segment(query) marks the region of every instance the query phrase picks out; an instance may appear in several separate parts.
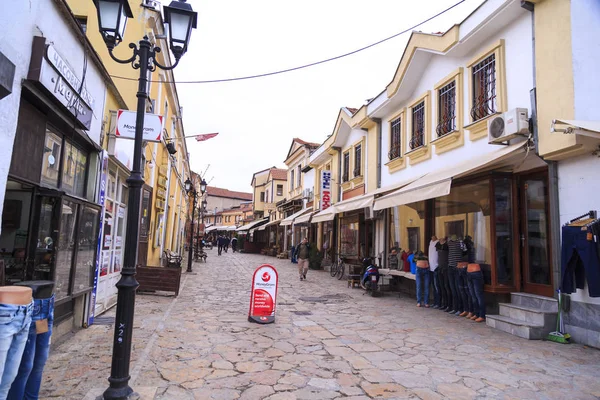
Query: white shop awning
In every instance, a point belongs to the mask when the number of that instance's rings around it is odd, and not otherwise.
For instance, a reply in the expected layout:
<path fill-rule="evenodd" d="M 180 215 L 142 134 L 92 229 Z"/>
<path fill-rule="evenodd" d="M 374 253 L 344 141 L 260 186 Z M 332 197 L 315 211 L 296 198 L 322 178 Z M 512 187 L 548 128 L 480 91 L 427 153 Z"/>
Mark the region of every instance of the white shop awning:
<path fill-rule="evenodd" d="M 336 213 L 346 212 L 368 207 L 370 207 L 373 205 L 374 197 L 374 193 L 369 193 L 346 200 L 340 202 L 333 205 Z"/>
<path fill-rule="evenodd" d="M 266 218 L 251 222 L 236 229 L 237 232 L 247 231 L 261 224 L 268 222 L 269 218 Z"/>
<path fill-rule="evenodd" d="M 312 223 L 331 221 L 335 218 L 336 211 L 335 210 L 335 205 L 332 205 L 326 209 L 315 214 L 312 218 Z"/>
<path fill-rule="evenodd" d="M 577 134 L 594 138 L 600 139 L 600 121 L 565 120 L 556 119 L 552 121 L 551 133 L 560 132 L 567 134 Z M 558 125 L 567 125 L 567 128 L 556 126 Z"/>
<path fill-rule="evenodd" d="M 306 213 L 313 211 L 312 209 L 308 208 L 307 209 L 303 209 L 282 220 L 280 224 L 282 226 L 287 226 L 292 225 L 293 221 L 298 217 Z"/>
<path fill-rule="evenodd" d="M 503 147 L 489 153 L 476 156 L 464 161 L 437 171 L 431 172 L 400 189 L 375 200 L 374 210 L 379 210 L 444 196 L 450 193 L 453 178 L 456 178 L 471 174 L 500 164 L 512 156 L 520 153 L 525 154 L 527 150 L 527 142 L 522 142 L 517 144 Z"/>
<path fill-rule="evenodd" d="M 294 225 L 298 224 L 302 224 L 309 223 L 311 219 L 311 217 L 317 212 L 309 212 L 299 217 L 294 220 Z"/>
<path fill-rule="evenodd" d="M 270 222 L 266 224 L 265 223 L 265 228 L 268 227 L 272 226 L 277 225 L 281 222 L 281 219 L 277 219 L 279 220 L 275 220 Z"/>

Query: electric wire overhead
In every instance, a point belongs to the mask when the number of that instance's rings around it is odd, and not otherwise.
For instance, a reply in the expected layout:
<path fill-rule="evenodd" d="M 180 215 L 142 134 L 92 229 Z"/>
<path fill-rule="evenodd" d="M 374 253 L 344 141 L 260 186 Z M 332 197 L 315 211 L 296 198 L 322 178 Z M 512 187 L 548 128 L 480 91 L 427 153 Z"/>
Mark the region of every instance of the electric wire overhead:
<path fill-rule="evenodd" d="M 202 84 L 228 82 L 246 80 L 272 76 L 303 69 L 333 61 L 355 54 L 390 40 L 401 35 L 411 31 L 420 26 L 446 13 L 466 1 L 467 0 L 460 0 L 460 1 L 430 17 L 404 30 L 393 35 L 373 43 L 350 52 L 333 57 L 299 66 L 281 70 L 265 73 L 238 77 L 209 80 L 183 81 L 172 81 L 152 80 L 148 82 L 151 82 L 182 84 Z M 137 78 L 132 78 L 114 75 L 110 76 L 114 78 L 125 80 L 137 81 Z"/>

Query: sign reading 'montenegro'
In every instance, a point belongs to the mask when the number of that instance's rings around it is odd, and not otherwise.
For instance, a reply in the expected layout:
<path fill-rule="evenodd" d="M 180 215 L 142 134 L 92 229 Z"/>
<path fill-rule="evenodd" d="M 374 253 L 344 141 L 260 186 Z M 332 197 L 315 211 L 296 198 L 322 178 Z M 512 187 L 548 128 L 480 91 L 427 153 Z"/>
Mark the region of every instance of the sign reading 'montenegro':
<path fill-rule="evenodd" d="M 249 314 L 248 321 L 264 324 L 272 323 L 275 321 L 276 301 L 278 282 L 278 274 L 275 268 L 268 264 L 263 264 L 255 270 L 253 277 Z"/>

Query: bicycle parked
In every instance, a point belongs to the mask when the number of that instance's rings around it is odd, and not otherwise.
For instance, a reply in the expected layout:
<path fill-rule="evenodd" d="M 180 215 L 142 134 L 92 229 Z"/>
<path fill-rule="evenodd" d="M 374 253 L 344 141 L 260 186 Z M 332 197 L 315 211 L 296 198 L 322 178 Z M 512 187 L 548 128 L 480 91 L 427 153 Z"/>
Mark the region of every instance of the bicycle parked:
<path fill-rule="evenodd" d="M 330 268 L 330 275 L 333 277 L 337 276 L 337 280 L 341 280 L 344 275 L 345 269 L 345 257 L 342 255 L 338 255 L 337 261 L 333 262 Z"/>

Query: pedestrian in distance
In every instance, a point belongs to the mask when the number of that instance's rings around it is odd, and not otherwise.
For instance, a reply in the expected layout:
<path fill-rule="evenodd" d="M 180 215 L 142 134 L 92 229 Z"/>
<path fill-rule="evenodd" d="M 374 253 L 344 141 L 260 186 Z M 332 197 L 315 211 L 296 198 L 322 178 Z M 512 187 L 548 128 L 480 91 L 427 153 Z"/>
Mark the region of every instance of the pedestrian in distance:
<path fill-rule="evenodd" d="M 218 255 L 219 257 L 222 253 L 222 251 L 224 243 L 224 239 L 220 234 L 217 238 Z"/>
<path fill-rule="evenodd" d="M 227 236 L 225 236 L 224 239 L 223 249 L 224 249 L 226 253 L 228 252 L 228 248 L 230 243 L 230 238 Z"/>
<path fill-rule="evenodd" d="M 300 281 L 305 280 L 309 265 L 309 259 L 310 245 L 308 244 L 308 240 L 305 236 L 300 244 L 296 247 L 295 254 L 297 260 L 298 266 L 298 270 L 300 277 Z"/>

